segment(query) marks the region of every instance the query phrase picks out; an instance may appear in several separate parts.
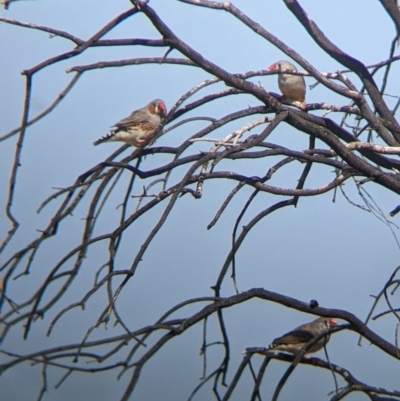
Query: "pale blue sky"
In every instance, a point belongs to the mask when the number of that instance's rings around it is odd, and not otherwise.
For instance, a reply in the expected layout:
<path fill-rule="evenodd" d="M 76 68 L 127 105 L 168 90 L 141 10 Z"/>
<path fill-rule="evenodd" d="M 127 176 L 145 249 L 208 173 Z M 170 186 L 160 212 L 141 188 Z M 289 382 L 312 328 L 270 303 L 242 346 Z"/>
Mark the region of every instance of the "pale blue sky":
<path fill-rule="evenodd" d="M 378 293 L 399 261 L 399 250 L 390 229 L 370 214 L 350 205 L 341 195 L 332 203 L 332 192 L 315 198 L 300 199 L 297 209 L 287 208 L 266 218 L 254 228 L 237 254 L 237 278 L 240 291 L 261 287 L 307 301 L 314 298 L 323 306 L 350 310 L 363 320 L 373 302 L 370 294 Z M 169 108 L 183 93 L 210 76 L 198 69 L 163 64 L 95 70 L 84 74 L 67 98 L 48 116 L 27 130 L 13 211 L 22 226 L 2 256 L 2 261 L 37 236 L 37 229 L 43 229 L 60 201 L 53 202 L 40 214 L 34 213 L 41 202 L 57 188 L 71 185 L 80 174 L 104 159 L 119 147 L 118 143 L 93 147 L 91 142 L 107 132 L 109 126 L 154 98 L 163 98 Z M 132 329 L 155 322 L 166 310 L 187 298 L 213 295 L 209 287 L 214 284 L 230 247 L 231 233 L 235 219 L 252 191 L 246 188 L 234 199 L 216 226 L 210 232 L 205 229 L 234 184 L 207 181 L 200 201 L 184 195 L 148 250 L 128 291 L 123 292 L 118 303 Z M 225 12 L 192 7 L 173 0 L 151 0 L 150 4 L 170 26 L 175 33 L 207 58 L 232 72 L 264 69 L 273 62 L 287 57 Z M 311 0 L 300 0 L 302 5 L 330 39 L 340 47 L 368 65 L 386 59 L 395 31 L 393 25 L 378 1 L 339 0 L 325 4 Z M 49 38 L 46 33 L 0 23 L 0 106 L 1 136 L 17 126 L 21 120 L 24 80 L 20 73 L 43 60 L 73 48 L 70 42 L 61 38 Z M 198 325 L 169 344 L 146 367 L 132 400 L 185 400 L 197 383 L 203 369 L 199 354 L 202 327 Z M 12 3 L 8 11 L 0 10 L 0 16 L 60 29 L 86 39 L 130 5 L 127 0 L 99 1 L 91 0 L 39 0 Z M 80 273 L 80 280 L 57 308 L 35 324 L 28 341 L 21 341 L 21 326 L 10 332 L 1 347 L 20 352 L 51 346 L 71 340 L 79 342 L 98 315 L 97 305 L 104 300 L 104 293 L 94 297 L 85 311 L 73 311 L 63 317 L 50 339 L 42 336 L 51 320 L 62 307 L 79 299 L 93 280 L 93 274 L 104 261 L 107 253 L 107 243 L 101 243 L 94 248 Z M 246 347 L 268 345 L 276 336 L 314 317 L 270 303 L 253 301 L 225 312 L 231 341 L 231 372 L 235 371 Z M 298 52 L 322 72 L 332 72 L 344 68 L 320 50 L 281 1 L 235 0 L 235 5 Z M 121 47 L 116 49 L 97 48 L 43 70 L 34 79 L 31 116 L 41 112 L 67 84 L 73 75 L 64 73 L 68 68 L 100 61 L 164 55 L 164 48 Z M 343 332 L 332 337 L 328 349 L 332 361 L 349 369 L 357 378 L 382 387 L 396 388 L 398 384 L 395 362 L 364 342 L 362 347 L 356 347 L 356 334 Z M 43 245 L 29 276 L 10 283 L 10 291 L 18 299 L 32 293 L 51 267 L 62 255 L 79 243 L 86 203 L 61 225 L 59 236 Z M 57 392 L 53 389 L 61 373 L 54 373 L 44 400 L 117 400 L 129 378 L 129 373 L 117 382 L 115 373 L 98 375 L 72 375 Z M 299 367 L 283 390 L 282 400 L 298 400 L 298 394 L 310 401 L 328 399 L 326 393 L 333 388 L 331 375 L 313 368 Z M 4 399 L 34 400 L 40 386 L 40 369 L 27 366 L 4 373 L 0 378 Z M 128 230 L 117 261 L 119 269 L 130 265 L 138 248 L 161 212 L 157 208 Z M 105 38 L 159 38 L 158 34 L 143 15 L 128 19 Z M 235 96 L 204 106 L 197 114 L 217 117 L 261 102 L 249 96 Z M 4 209 L 16 140 L 16 136 L 0 143 L 0 206 Z M 308 147 L 308 137 L 284 125 L 275 131 L 267 140 L 300 150 Z M 124 185 L 120 185 L 110 200 L 97 229 L 99 234 L 116 227 L 119 216 L 118 205 Z M 175 146 L 203 127 L 205 123 L 191 123 L 171 132 L 156 143 Z M 399 202 L 398 197 L 370 183 L 366 186 L 386 216 Z M 234 169 L 253 175 L 266 171 L 265 160 L 220 162 L 221 170 Z M 306 95 L 308 102 L 323 102 L 345 105 L 348 101 L 320 85 Z M 242 226 L 261 210 L 278 201 L 276 196 L 261 193 L 248 210 Z M 271 180 L 271 185 L 295 185 L 298 178 L 296 166 L 289 166 Z M 320 186 L 333 179 L 333 173 L 324 166 L 312 172 L 306 187 Z M 382 319 L 370 327 L 393 342 L 395 325 L 392 319 Z M 269 375 L 264 391 L 271 392 L 287 366 L 276 361 L 277 370 Z M 249 118 L 223 127 L 209 136 L 221 138 L 254 118 Z M 276 76 L 256 78 L 268 90 L 278 92 Z M 11 226 L 3 212 L 0 216 L 0 233 L 2 240 Z M 354 201 L 361 203 L 354 185 L 349 180 L 344 187 Z M 234 399 L 248 399 L 249 389 L 244 382 Z M 151 168 L 164 162 L 149 156 L 142 167 Z M 235 289 L 228 279 L 223 287 L 223 296 L 233 295 Z M 210 338 L 218 339 L 215 320 L 210 318 Z M 389 94 L 398 94 L 398 81 L 387 88 Z M 219 361 L 220 352 L 210 356 L 209 366 Z M 210 144 L 200 143 L 194 149 L 207 151 Z M 205 392 L 196 399 L 211 399 L 211 392 Z M 110 324 L 107 336 L 120 332 Z M 183 313 L 189 315 L 199 308 L 188 308 Z M 354 395 L 348 398 L 357 401 L 366 397 Z M 199 94 L 217 90 L 212 87 Z M 306 77 L 308 85 L 315 80 Z M 338 121 L 341 116 L 329 115 Z"/>

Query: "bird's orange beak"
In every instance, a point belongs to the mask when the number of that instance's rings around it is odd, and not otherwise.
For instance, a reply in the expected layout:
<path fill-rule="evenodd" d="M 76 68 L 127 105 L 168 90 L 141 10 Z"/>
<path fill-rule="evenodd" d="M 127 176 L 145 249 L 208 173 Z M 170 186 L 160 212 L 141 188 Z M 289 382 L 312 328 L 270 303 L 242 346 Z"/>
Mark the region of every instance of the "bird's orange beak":
<path fill-rule="evenodd" d="M 159 102 L 158 107 L 160 110 L 165 111 L 166 109 L 166 108 L 164 103 L 160 103 Z"/>
<path fill-rule="evenodd" d="M 268 71 L 272 72 L 277 70 L 277 68 L 276 64 L 274 64 L 270 65 L 267 69 Z"/>
<path fill-rule="evenodd" d="M 337 321 L 335 319 L 331 318 L 330 321 L 330 325 L 331 327 L 337 325 Z"/>

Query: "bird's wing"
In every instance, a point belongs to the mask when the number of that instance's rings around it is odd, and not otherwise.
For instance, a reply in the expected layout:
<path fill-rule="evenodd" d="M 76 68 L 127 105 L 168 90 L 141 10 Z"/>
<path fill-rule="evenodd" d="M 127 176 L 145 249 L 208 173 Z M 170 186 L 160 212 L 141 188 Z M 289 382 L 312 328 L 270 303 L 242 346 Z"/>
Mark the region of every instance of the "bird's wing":
<path fill-rule="evenodd" d="M 294 330 L 292 331 L 287 333 L 280 337 L 275 339 L 273 342 L 274 345 L 283 344 L 289 344 L 306 343 L 311 340 L 314 336 L 308 331 L 300 330 Z"/>
<path fill-rule="evenodd" d="M 121 129 L 129 127 L 133 125 L 137 125 L 144 124 L 149 122 L 149 117 L 145 112 L 137 111 L 135 112 L 134 112 L 129 116 L 121 120 L 115 124 L 114 125 L 117 129 Z"/>

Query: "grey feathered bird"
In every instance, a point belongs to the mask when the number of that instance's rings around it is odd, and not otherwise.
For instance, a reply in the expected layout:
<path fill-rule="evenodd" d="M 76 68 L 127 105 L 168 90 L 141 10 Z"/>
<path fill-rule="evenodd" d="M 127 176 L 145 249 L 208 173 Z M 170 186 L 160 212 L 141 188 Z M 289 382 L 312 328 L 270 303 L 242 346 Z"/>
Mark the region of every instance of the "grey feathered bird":
<path fill-rule="evenodd" d="M 272 344 L 269 347 L 269 349 L 297 354 L 300 349 L 311 340 L 337 324 L 336 320 L 332 318 L 326 318 L 322 317 L 310 322 L 299 326 L 293 330 L 273 340 Z M 329 334 L 325 337 L 323 337 L 311 346 L 305 353 L 306 354 L 315 352 L 321 349 L 329 340 Z"/>
<path fill-rule="evenodd" d="M 283 100 L 294 101 L 301 102 L 300 107 L 305 110 L 306 106 L 305 97 L 306 91 L 306 87 L 304 77 L 302 76 L 292 75 L 283 73 L 278 75 L 278 85 L 283 95 Z M 285 60 L 281 60 L 273 64 L 268 67 L 268 71 L 274 72 L 278 72 L 284 69 L 297 70 L 296 66 L 290 62 Z"/>
<path fill-rule="evenodd" d="M 151 102 L 142 108 L 134 111 L 127 117 L 121 120 L 115 124 L 110 132 L 97 140 L 92 144 L 96 145 L 105 142 L 121 141 L 133 146 L 140 147 L 146 146 L 153 139 L 153 134 L 163 125 L 167 111 L 164 101 L 160 99 L 156 99 Z"/>

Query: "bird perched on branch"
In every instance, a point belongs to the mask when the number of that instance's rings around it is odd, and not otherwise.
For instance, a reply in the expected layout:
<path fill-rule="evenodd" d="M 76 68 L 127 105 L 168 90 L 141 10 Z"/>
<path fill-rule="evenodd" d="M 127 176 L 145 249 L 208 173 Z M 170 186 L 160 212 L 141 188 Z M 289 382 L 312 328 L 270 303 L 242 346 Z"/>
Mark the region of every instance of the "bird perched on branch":
<path fill-rule="evenodd" d="M 321 317 L 309 323 L 304 324 L 278 338 L 274 339 L 268 349 L 287 352 L 294 354 L 297 354 L 301 349 L 305 345 L 311 340 L 324 332 L 326 332 L 338 323 L 332 318 L 327 318 Z M 311 346 L 305 353 L 306 354 L 315 352 L 321 349 L 329 340 L 329 334 L 325 337 L 323 337 Z"/>
<path fill-rule="evenodd" d="M 164 123 L 167 111 L 164 101 L 160 99 L 156 99 L 151 102 L 142 108 L 134 111 L 127 117 L 121 120 L 115 124 L 110 132 L 97 140 L 92 144 L 96 145 L 105 142 L 121 141 L 133 146 L 140 147 L 146 146 L 154 138 L 153 136 Z"/>
<path fill-rule="evenodd" d="M 300 102 L 300 108 L 305 109 L 306 107 L 305 97 L 306 89 L 305 81 L 303 76 L 292 75 L 284 73 L 278 74 L 278 85 L 283 95 L 283 100 L 294 101 Z M 288 61 L 283 60 L 277 62 L 273 64 L 268 67 L 268 71 L 274 72 L 278 72 L 285 69 L 292 70 L 297 70 L 295 65 Z"/>

